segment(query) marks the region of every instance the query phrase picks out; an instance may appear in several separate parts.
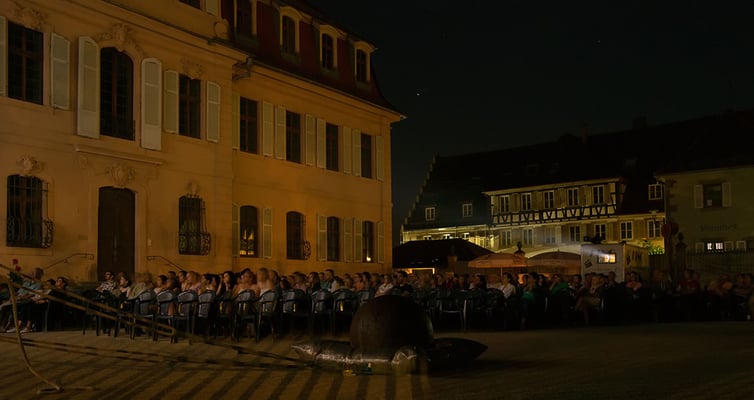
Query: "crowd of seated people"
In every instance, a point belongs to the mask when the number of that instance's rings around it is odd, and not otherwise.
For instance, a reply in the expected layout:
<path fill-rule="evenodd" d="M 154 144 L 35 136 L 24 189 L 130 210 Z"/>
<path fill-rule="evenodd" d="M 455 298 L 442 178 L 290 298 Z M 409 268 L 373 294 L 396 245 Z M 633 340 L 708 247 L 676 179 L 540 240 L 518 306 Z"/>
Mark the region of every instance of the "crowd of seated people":
<path fill-rule="evenodd" d="M 697 272 L 687 269 L 678 282 L 673 282 L 665 271 L 654 271 L 650 279 L 644 280 L 637 271 L 630 271 L 619 282 L 615 272 L 566 275 L 531 272 L 514 275 L 508 272 L 480 274 L 448 274 L 439 272 L 419 271 L 410 274 L 401 270 L 380 274 L 366 271 L 338 273 L 332 269 L 282 275 L 272 269 L 262 267 L 255 270 L 245 268 L 239 272 L 227 270 L 221 273 L 189 271 L 169 271 L 154 278 L 147 272 L 138 273 L 133 281 L 123 273 L 105 272 L 104 278 L 94 290 L 108 295 L 116 305 L 128 303 L 148 289 L 158 293 L 169 289 L 177 293 L 190 290 L 199 293 L 213 291 L 218 302 L 231 302 L 243 290 L 252 290 L 257 297 L 272 289 L 280 294 L 289 289 L 299 289 L 309 295 L 320 290 L 334 292 L 338 290 L 369 291 L 371 297 L 390 295 L 412 296 L 416 293 L 441 289 L 454 291 L 499 291 L 502 295 L 502 312 L 494 316 L 506 319 L 499 325 L 509 329 L 528 329 L 537 327 L 587 325 L 598 323 L 615 323 L 728 319 L 743 320 L 750 319 L 754 309 L 752 273 L 722 274 L 703 285 Z M 18 289 L 19 320 L 14 326 L 7 300 L 0 308 L 0 315 L 6 331 L 31 331 L 36 327 L 48 300 L 23 289 Z M 33 272 L 34 279 L 28 282 L 28 288 L 48 291 L 50 296 L 65 296 L 68 280 L 63 276 L 45 285 L 40 285 L 42 270 Z M 231 313 L 233 308 L 225 308 L 222 312 Z M 52 314 L 64 314 L 59 309 Z"/>

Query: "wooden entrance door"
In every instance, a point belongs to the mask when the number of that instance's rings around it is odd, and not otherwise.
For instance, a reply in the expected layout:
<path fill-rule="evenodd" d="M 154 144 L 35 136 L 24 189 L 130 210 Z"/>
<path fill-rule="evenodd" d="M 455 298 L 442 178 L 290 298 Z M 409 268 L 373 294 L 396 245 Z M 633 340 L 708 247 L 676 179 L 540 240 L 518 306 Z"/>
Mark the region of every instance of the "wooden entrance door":
<path fill-rule="evenodd" d="M 98 280 L 102 279 L 106 270 L 114 273 L 123 272 L 133 282 L 135 269 L 134 263 L 135 239 L 135 196 L 132 190 L 109 187 L 101 187 L 99 191 L 98 226 L 98 245 L 97 260 Z"/>

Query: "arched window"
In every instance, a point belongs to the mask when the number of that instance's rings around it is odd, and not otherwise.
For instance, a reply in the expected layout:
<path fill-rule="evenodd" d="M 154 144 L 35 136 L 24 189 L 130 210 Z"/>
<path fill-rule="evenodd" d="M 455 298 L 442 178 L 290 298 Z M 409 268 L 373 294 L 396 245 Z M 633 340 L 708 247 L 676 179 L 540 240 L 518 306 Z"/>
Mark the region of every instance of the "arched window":
<path fill-rule="evenodd" d="M 286 239 L 287 259 L 305 259 L 304 250 L 304 218 L 303 214 L 293 211 L 286 213 Z"/>
<path fill-rule="evenodd" d="M 103 48 L 100 53 L 100 130 L 102 135 L 111 136 L 134 141 L 133 96 L 133 63 L 129 56 L 113 48 Z"/>
<path fill-rule="evenodd" d="M 240 209 L 240 244 L 239 255 L 245 257 L 258 257 L 259 230 L 258 221 L 258 211 L 256 207 L 252 206 L 242 206 Z"/>

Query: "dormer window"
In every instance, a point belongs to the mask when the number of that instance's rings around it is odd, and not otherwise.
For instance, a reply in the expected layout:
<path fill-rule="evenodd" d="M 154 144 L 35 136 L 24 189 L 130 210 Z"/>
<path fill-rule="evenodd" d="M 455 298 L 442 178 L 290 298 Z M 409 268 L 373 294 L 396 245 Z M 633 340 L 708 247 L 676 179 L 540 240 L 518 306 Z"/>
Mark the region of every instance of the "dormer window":
<path fill-rule="evenodd" d="M 322 68 L 329 70 L 334 70 L 334 41 L 333 37 L 327 34 L 323 34 L 321 40 L 321 64 Z"/>
<path fill-rule="evenodd" d="M 232 37 L 236 39 L 245 37 L 249 38 L 254 36 L 255 32 L 253 13 L 254 5 L 253 0 L 222 0 L 221 5 L 221 15 L 223 19 L 227 21 L 230 26 Z"/>
<path fill-rule="evenodd" d="M 370 80 L 371 73 L 370 68 L 370 61 L 371 53 L 375 50 L 372 46 L 366 42 L 360 41 L 355 41 L 353 44 L 353 48 L 352 59 L 354 71 L 353 72 L 356 83 L 363 88 L 368 88 L 368 84 Z"/>
<path fill-rule="evenodd" d="M 286 6 L 279 9 L 280 18 L 279 23 L 279 42 L 281 50 L 284 56 L 298 56 L 300 43 L 299 32 L 298 26 L 302 17 L 297 10 L 291 7 Z M 289 61 L 295 61 L 295 57 L 294 59 L 289 59 Z"/>
<path fill-rule="evenodd" d="M 367 83 L 367 54 L 362 50 L 356 50 L 356 56 L 355 73 L 357 81 L 363 83 Z"/>

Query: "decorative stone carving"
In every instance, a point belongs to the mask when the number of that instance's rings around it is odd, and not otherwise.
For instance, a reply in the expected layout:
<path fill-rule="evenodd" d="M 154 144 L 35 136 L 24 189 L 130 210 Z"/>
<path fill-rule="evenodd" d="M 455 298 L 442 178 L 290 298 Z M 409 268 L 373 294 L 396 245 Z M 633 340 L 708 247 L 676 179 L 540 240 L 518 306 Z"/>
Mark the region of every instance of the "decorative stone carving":
<path fill-rule="evenodd" d="M 89 160 L 86 156 L 82 155 L 79 155 L 76 161 L 80 169 L 87 169 L 89 166 Z"/>
<path fill-rule="evenodd" d="M 229 24 L 227 20 L 221 20 L 216 22 L 215 21 L 214 27 L 215 35 L 220 38 L 225 40 L 229 40 L 230 39 L 229 28 Z"/>
<path fill-rule="evenodd" d="M 131 28 L 124 24 L 114 24 L 109 32 L 105 32 L 95 36 L 94 39 L 101 47 L 106 47 L 111 46 L 122 52 L 128 52 L 132 57 L 139 58 L 143 58 L 143 51 L 136 43 L 131 36 Z"/>
<path fill-rule="evenodd" d="M 19 20 L 23 26 L 27 28 L 39 31 L 43 31 L 42 27 L 46 24 L 47 15 L 33 8 L 29 7 L 25 7 L 17 2 L 15 2 L 16 9 L 14 13 L 15 18 Z"/>
<path fill-rule="evenodd" d="M 198 184 L 194 181 L 190 181 L 187 185 L 187 189 L 188 195 L 194 197 L 198 196 L 198 190 L 199 192 Z"/>
<path fill-rule="evenodd" d="M 181 61 L 183 68 L 183 74 L 187 76 L 192 79 L 200 79 L 204 72 L 204 68 L 199 64 L 187 58 L 183 58 Z"/>
<path fill-rule="evenodd" d="M 22 176 L 26 176 L 33 175 L 41 170 L 41 163 L 37 161 L 35 157 L 28 155 L 22 155 L 17 159 L 16 163 L 20 170 Z"/>
<path fill-rule="evenodd" d="M 134 171 L 128 166 L 119 163 L 115 163 L 107 170 L 116 186 L 123 187 L 132 181 L 134 176 Z"/>

